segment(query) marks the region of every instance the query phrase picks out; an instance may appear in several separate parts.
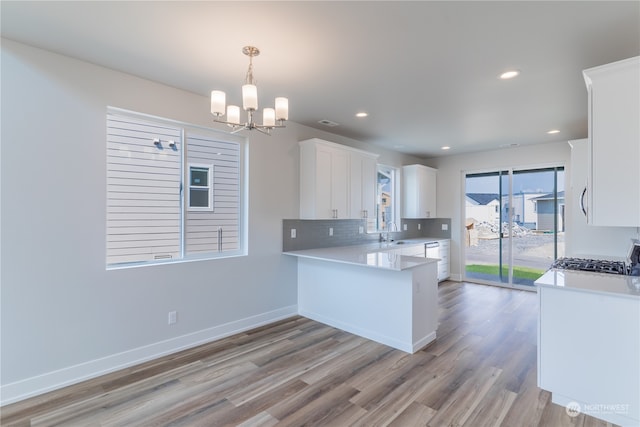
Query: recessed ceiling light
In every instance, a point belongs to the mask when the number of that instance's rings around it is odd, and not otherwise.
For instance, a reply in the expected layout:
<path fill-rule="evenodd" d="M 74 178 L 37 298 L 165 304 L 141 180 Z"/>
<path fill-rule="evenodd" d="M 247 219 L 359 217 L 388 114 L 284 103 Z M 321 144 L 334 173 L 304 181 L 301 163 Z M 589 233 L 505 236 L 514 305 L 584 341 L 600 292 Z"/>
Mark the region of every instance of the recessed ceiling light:
<path fill-rule="evenodd" d="M 356 117 L 363 118 L 363 117 L 367 117 L 368 115 L 368 113 L 364 112 L 358 112 L 357 114 L 356 112 Z"/>
<path fill-rule="evenodd" d="M 448 146 L 442 146 L 441 149 L 444 150 L 448 150 L 452 147 Z"/>
<path fill-rule="evenodd" d="M 500 75 L 500 79 L 502 79 L 504 80 L 513 78 L 519 75 L 520 73 L 520 71 L 516 70 L 510 70 L 505 72 Z"/>
<path fill-rule="evenodd" d="M 560 130 L 554 129 L 552 130 L 550 130 L 546 133 L 549 134 L 555 134 L 560 133 Z"/>

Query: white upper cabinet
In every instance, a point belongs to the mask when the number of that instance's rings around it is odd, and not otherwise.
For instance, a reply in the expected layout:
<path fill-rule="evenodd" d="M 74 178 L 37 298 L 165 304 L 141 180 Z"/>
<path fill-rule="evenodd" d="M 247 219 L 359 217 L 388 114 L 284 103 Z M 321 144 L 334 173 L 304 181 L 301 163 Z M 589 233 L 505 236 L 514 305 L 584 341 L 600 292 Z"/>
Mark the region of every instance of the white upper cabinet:
<path fill-rule="evenodd" d="M 403 212 L 402 217 L 407 218 L 431 218 L 436 217 L 436 186 L 437 170 L 423 165 L 411 165 L 403 166 L 402 170 L 403 196 Z"/>
<path fill-rule="evenodd" d="M 589 131 L 587 213 L 589 224 L 604 226 L 640 226 L 640 56 L 583 71 L 588 93 L 588 111 Z"/>
<path fill-rule="evenodd" d="M 315 138 L 299 142 L 300 148 L 300 219 L 352 219 L 371 218 L 375 223 L 375 191 L 377 155 Z"/>
<path fill-rule="evenodd" d="M 367 220 L 367 229 L 371 230 L 375 229 L 376 217 L 376 185 L 377 163 L 377 156 L 358 152 L 350 152 L 350 218 L 361 218 Z"/>

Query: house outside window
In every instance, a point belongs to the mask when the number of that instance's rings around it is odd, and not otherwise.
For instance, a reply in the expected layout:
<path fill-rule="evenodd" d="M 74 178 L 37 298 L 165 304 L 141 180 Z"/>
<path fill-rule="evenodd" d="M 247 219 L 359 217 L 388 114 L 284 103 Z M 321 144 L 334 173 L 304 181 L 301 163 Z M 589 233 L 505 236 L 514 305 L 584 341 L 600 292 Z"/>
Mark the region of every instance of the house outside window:
<path fill-rule="evenodd" d="M 188 209 L 194 211 L 200 210 L 209 211 L 213 211 L 213 188 L 212 183 L 213 165 L 195 164 L 189 164 L 189 174 Z"/>
<path fill-rule="evenodd" d="M 225 134 L 209 129 L 113 108 L 109 108 L 107 116 L 107 192 L 106 263 L 108 268 L 181 260 L 202 259 L 246 255 L 245 231 L 246 216 L 242 202 L 244 191 L 244 153 L 246 142 L 242 137 Z"/>

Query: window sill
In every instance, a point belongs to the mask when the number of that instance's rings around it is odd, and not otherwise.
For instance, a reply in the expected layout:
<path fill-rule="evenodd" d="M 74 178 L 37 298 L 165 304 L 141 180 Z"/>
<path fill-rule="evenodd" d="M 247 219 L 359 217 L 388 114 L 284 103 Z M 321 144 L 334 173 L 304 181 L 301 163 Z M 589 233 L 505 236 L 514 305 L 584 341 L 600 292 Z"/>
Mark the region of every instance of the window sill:
<path fill-rule="evenodd" d="M 144 267 L 151 267 L 165 265 L 177 264 L 194 262 L 218 260 L 225 259 L 243 257 L 247 256 L 247 252 L 237 251 L 235 252 L 228 252 L 218 255 L 205 254 L 201 255 L 193 255 L 178 259 L 147 261 L 109 265 L 105 266 L 107 271 L 114 270 L 119 270 Z"/>

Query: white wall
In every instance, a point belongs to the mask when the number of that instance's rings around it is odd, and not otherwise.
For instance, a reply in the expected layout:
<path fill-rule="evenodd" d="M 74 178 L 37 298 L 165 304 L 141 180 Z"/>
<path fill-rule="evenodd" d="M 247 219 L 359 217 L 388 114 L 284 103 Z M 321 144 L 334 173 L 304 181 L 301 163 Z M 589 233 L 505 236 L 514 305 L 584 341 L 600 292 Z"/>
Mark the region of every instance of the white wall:
<path fill-rule="evenodd" d="M 466 154 L 455 155 L 431 159 L 429 165 L 438 169 L 437 189 L 438 217 L 451 217 L 451 274 L 453 279 L 461 279 L 464 261 L 462 251 L 464 243 L 464 220 L 463 216 L 464 190 L 464 174 L 467 173 L 497 170 L 544 167 L 553 166 L 565 166 L 570 160 L 570 151 L 566 142 L 551 143 Z"/>
<path fill-rule="evenodd" d="M 249 255 L 244 257 L 105 271 L 106 141 L 106 106 L 113 106 L 199 125 L 211 126 L 209 98 L 2 39 L 1 208 L 1 392 L 3 404 L 140 361 L 297 313 L 296 260 L 282 255 L 282 218 L 298 218 L 298 141 L 315 136 L 354 146 L 362 144 L 292 123 L 269 138 L 256 132 L 249 134 Z M 409 157 L 368 146 L 386 162 L 397 166 L 418 161 Z M 170 310 L 178 311 L 178 324 L 167 326 L 167 316 Z"/>

